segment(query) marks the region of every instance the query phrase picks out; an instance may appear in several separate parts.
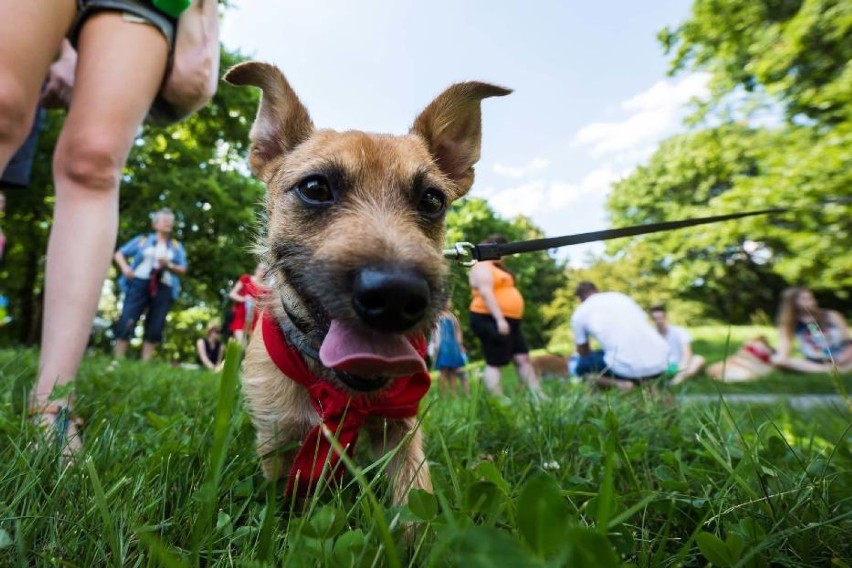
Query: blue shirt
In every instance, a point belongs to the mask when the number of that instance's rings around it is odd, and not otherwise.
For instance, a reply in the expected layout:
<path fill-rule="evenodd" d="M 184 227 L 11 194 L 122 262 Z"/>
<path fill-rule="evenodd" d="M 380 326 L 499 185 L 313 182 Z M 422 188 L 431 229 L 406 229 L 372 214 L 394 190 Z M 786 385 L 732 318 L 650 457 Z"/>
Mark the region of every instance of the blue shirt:
<path fill-rule="evenodd" d="M 135 269 L 144 259 L 143 251 L 147 248 L 155 247 L 157 243 L 157 237 L 156 233 L 151 233 L 147 235 L 139 235 L 133 238 L 128 241 L 118 249 L 125 257 L 132 258 L 130 265 L 131 269 Z M 175 239 L 169 239 L 166 246 L 173 251 L 173 255 L 172 264 L 179 266 L 185 269 L 187 266 L 187 262 L 185 250 L 182 244 Z M 172 273 L 172 296 L 176 300 L 180 292 L 180 280 L 177 274 Z M 126 291 L 127 285 L 127 279 L 122 275 L 119 279 L 119 286 L 122 291 Z"/>

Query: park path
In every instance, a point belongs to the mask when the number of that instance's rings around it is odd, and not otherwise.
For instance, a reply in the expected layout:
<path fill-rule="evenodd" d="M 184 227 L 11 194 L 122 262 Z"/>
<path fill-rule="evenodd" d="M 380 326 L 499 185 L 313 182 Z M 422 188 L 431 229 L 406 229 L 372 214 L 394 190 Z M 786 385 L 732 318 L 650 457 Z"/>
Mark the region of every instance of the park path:
<path fill-rule="evenodd" d="M 767 404 L 786 403 L 793 408 L 803 410 L 809 410 L 814 408 L 831 407 L 838 409 L 847 408 L 847 403 L 845 398 L 839 395 L 813 394 L 788 395 L 784 394 L 738 394 L 734 393 L 722 395 L 727 404 Z M 687 394 L 676 397 L 679 402 L 687 404 L 705 404 L 719 401 L 719 395 L 703 394 Z"/>

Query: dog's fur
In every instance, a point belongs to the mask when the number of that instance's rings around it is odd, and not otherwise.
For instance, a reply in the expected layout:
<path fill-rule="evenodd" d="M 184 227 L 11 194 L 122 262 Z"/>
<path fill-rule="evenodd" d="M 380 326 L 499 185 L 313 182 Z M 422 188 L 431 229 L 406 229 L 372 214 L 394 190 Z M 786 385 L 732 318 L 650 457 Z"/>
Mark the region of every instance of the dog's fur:
<path fill-rule="evenodd" d="M 569 358 L 558 354 L 543 354 L 530 357 L 531 363 L 538 377 L 543 378 L 547 377 L 561 379 L 565 379 L 569 378 L 569 371 L 568 366 Z"/>
<path fill-rule="evenodd" d="M 738 351 L 726 359 L 715 363 L 707 367 L 706 374 L 712 378 L 724 382 L 744 382 L 758 379 L 774 370 L 774 366 L 762 360 L 746 348 L 748 346 L 770 355 L 775 352 L 765 337 L 761 336 L 746 341 Z"/>
<path fill-rule="evenodd" d="M 421 318 L 403 333 L 426 332 L 432 328 L 448 293 L 445 283 L 447 268 L 442 253 L 445 227 L 443 214 L 430 219 L 417 209 L 426 188 L 440 191 L 449 203 L 467 193 L 473 182 L 473 166 L 479 160 L 481 133 L 480 100 L 512 91 L 477 81 L 453 85 L 439 96 L 417 117 L 408 135 L 397 136 L 315 129 L 306 110 L 280 71 L 271 65 L 251 61 L 232 68 L 224 78 L 232 84 L 259 86 L 263 92 L 258 114 L 251 132 L 251 171 L 268 186 L 266 205 L 268 231 L 262 252 L 276 286 L 266 307 L 279 322 L 286 323 L 288 312 L 321 339 L 328 330 L 332 318 L 360 328 L 370 328 L 353 309 L 352 286 L 353 273 L 370 266 L 399 266 L 417 273 L 429 284 L 428 306 Z M 288 475 L 293 455 L 281 452 L 280 447 L 303 438 L 320 421 L 303 387 L 284 376 L 269 358 L 259 327 L 248 347 L 243 366 L 243 382 L 247 407 L 257 432 L 257 448 L 266 478 Z M 400 446 L 388 466 L 394 504 L 403 504 L 412 488 L 432 489 L 416 417 L 402 420 L 373 420 L 365 425 L 380 453 Z M 332 205 L 320 208 L 307 206 L 294 188 L 308 177 L 319 174 L 329 179 L 336 197 Z M 348 388 L 317 361 L 303 355 L 303 359 L 320 378 Z M 371 395 L 349 389 L 353 397 Z"/>

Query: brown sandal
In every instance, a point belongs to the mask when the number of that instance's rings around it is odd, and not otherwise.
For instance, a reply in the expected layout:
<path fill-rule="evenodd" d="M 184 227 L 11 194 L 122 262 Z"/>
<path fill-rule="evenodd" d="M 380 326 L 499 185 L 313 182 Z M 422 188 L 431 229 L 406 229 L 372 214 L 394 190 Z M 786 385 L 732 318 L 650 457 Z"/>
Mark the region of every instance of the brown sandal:
<path fill-rule="evenodd" d="M 48 404 L 31 407 L 28 413 L 37 426 L 43 427 L 47 440 L 52 431 L 55 435 L 55 442 L 62 452 L 63 457 L 72 458 L 82 446 L 80 432 L 83 426 L 83 420 L 73 414 L 67 401 L 58 401 Z"/>

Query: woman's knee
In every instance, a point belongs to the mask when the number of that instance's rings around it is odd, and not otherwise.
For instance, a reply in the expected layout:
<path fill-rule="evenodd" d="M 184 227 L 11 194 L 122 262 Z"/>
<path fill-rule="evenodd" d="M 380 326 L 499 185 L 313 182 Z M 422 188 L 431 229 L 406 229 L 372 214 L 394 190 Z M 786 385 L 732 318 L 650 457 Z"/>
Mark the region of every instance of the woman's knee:
<path fill-rule="evenodd" d="M 122 169 L 126 158 L 121 148 L 123 144 L 106 135 L 92 132 L 78 133 L 68 133 L 65 129 L 58 144 L 54 158 L 54 174 L 58 181 L 63 180 L 91 190 L 112 190 L 118 187 Z"/>

